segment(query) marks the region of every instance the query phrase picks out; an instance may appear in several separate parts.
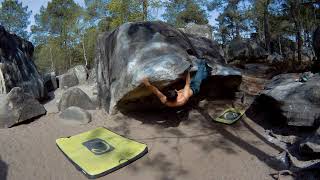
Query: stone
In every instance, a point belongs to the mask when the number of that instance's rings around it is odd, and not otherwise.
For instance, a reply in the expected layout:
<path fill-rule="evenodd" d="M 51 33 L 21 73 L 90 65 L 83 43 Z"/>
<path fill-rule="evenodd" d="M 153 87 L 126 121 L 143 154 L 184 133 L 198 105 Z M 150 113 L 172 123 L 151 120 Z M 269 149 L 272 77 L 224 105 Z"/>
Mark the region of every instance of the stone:
<path fill-rule="evenodd" d="M 320 116 L 320 75 L 315 75 L 305 82 L 299 82 L 300 74 L 285 74 L 278 76 L 274 77 L 268 85 L 267 83 L 265 90 L 261 92 L 261 94 L 256 100 L 257 104 L 262 107 L 267 111 L 272 111 L 269 113 L 277 114 L 278 116 L 277 120 L 281 119 L 285 120 L 286 125 L 290 126 L 299 127 L 315 127 L 319 124 Z"/>
<path fill-rule="evenodd" d="M 213 31 L 211 26 L 207 24 L 205 25 L 201 25 L 193 23 L 188 23 L 185 28 L 181 28 L 182 31 L 188 34 L 190 34 L 194 35 L 198 37 L 203 37 L 211 40 L 212 39 L 213 39 L 212 33 Z"/>
<path fill-rule="evenodd" d="M 293 152 L 293 154 L 287 150 L 286 150 L 281 153 L 275 158 L 278 162 L 280 167 L 286 169 L 290 169 L 288 170 L 299 172 L 297 171 L 312 169 L 319 169 L 320 165 L 320 159 L 314 160 L 305 160 L 307 161 L 301 160 L 301 157 L 297 158 Z"/>
<path fill-rule="evenodd" d="M 68 124 L 79 125 L 88 124 L 90 121 L 91 123 L 91 114 L 87 111 L 79 107 L 77 107 L 71 106 L 64 110 L 59 114 L 59 116 L 63 123 Z"/>
<path fill-rule="evenodd" d="M 193 55 L 199 57 L 203 59 L 206 59 L 212 63 L 225 63 L 226 61 L 221 52 L 223 52 L 221 48 L 217 42 L 207 38 L 203 37 L 196 36 L 191 34 L 187 34 L 188 38 L 190 39 L 191 43 L 195 49 L 197 54 L 195 55 L 191 53 L 190 55 Z"/>
<path fill-rule="evenodd" d="M 7 94 L 0 94 L 0 128 L 8 128 L 19 123 L 47 114 L 45 109 L 32 95 L 25 93 L 24 93 L 23 89 L 19 87 L 15 87 Z"/>
<path fill-rule="evenodd" d="M 272 67 L 265 64 L 251 63 L 247 63 L 249 64 L 245 64 L 244 67 L 246 73 L 251 74 L 256 76 L 260 74 L 265 75 L 266 75 L 274 71 L 275 69 Z"/>
<path fill-rule="evenodd" d="M 79 81 L 75 73 L 73 72 L 75 71 L 70 71 L 66 73 L 61 75 L 57 78 L 59 78 L 59 87 L 62 88 L 66 88 L 64 87 L 69 88 L 75 86 L 79 84 Z"/>
<path fill-rule="evenodd" d="M 300 151 L 302 155 L 311 156 L 314 158 L 316 158 L 320 159 L 320 126 L 315 133 L 311 136 L 306 139 L 301 143 L 299 147 L 300 147 Z"/>
<path fill-rule="evenodd" d="M 38 71 L 32 59 L 33 53 L 34 48 L 31 42 L 25 40 L 16 35 L 6 32 L 4 28 L 0 25 L 0 94 L 5 94 L 10 92 L 12 88 L 17 87 L 21 87 L 25 92 L 30 94 L 38 99 L 44 99 L 47 95 L 44 86 L 43 80 Z"/>
<path fill-rule="evenodd" d="M 112 113 L 120 109 L 125 109 L 129 107 L 145 109 L 153 107 L 158 109 L 161 104 L 158 99 L 153 97 L 151 92 L 142 85 L 142 79 L 146 77 L 161 90 L 168 88 L 179 88 L 184 82 L 183 78 L 186 71 L 194 64 L 196 59 L 201 58 L 196 49 L 186 34 L 163 22 L 139 22 L 135 23 L 125 23 L 112 32 L 101 35 L 98 39 L 96 59 L 96 65 L 98 89 L 98 95 L 99 105 L 104 108 L 107 112 Z M 208 64 L 212 69 L 211 76 L 221 77 L 219 80 L 224 81 L 228 84 L 227 81 L 237 82 L 239 86 L 241 82 L 241 73 L 224 64 L 224 60 L 217 58 L 211 58 L 215 60 L 206 59 Z M 226 77 L 234 77 L 238 80 L 232 79 L 222 79 Z M 208 86 L 214 83 L 208 81 Z M 213 77 L 212 81 L 216 81 Z"/>
<path fill-rule="evenodd" d="M 66 90 L 62 95 L 58 103 L 58 107 L 59 111 L 62 111 L 68 108 L 69 107 L 74 106 L 79 107 L 83 109 L 90 110 L 94 110 L 96 107 L 87 94 L 82 91 L 81 89 L 74 87 Z"/>
<path fill-rule="evenodd" d="M 280 63 L 284 62 L 284 57 L 277 53 L 274 53 L 269 55 L 268 54 L 267 59 L 268 63 L 273 64 Z"/>
<path fill-rule="evenodd" d="M 88 76 L 88 72 L 86 67 L 83 65 L 78 65 L 74 67 L 68 70 L 70 71 L 67 72 L 71 72 L 69 73 L 73 72 L 77 78 L 79 83 L 80 84 L 84 84 L 87 80 Z"/>
<path fill-rule="evenodd" d="M 237 38 L 235 38 L 229 43 L 227 52 L 228 57 L 228 61 L 232 61 L 237 60 L 248 62 L 254 62 L 258 60 L 263 60 L 267 58 L 268 56 L 268 52 L 261 46 L 256 42 L 253 42 L 249 40 L 244 40 Z"/>
<path fill-rule="evenodd" d="M 50 72 L 52 73 L 48 73 L 43 76 L 44 83 L 45 89 L 48 91 L 46 92 L 51 92 L 57 89 L 58 87 L 58 78 L 56 76 L 55 72 Z"/>
<path fill-rule="evenodd" d="M 94 68 L 93 67 L 90 71 L 89 76 L 87 82 L 90 84 L 97 83 L 96 78 L 96 69 Z"/>

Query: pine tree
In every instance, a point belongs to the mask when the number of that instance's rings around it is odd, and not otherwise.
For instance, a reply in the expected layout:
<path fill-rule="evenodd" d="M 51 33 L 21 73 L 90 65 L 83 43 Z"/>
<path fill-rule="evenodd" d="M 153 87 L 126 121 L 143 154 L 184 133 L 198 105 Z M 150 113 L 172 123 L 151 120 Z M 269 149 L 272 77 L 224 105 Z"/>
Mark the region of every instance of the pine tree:
<path fill-rule="evenodd" d="M 6 30 L 12 33 L 14 33 L 26 39 L 28 39 L 29 35 L 28 36 L 27 28 L 30 22 L 29 19 L 31 15 L 32 12 L 28 10 L 28 6 L 24 6 L 23 7 L 22 2 L 18 2 L 17 0 L 5 0 L 1 2 L 0 11 L 0 25 L 4 26 Z"/>
<path fill-rule="evenodd" d="M 191 22 L 199 24 L 206 24 L 208 23 L 207 14 L 203 7 L 206 1 L 183 0 L 182 0 L 170 0 L 165 3 L 165 14 L 164 12 L 163 17 L 167 22 L 168 23 L 174 25 L 178 27 L 184 27 L 186 24 Z"/>

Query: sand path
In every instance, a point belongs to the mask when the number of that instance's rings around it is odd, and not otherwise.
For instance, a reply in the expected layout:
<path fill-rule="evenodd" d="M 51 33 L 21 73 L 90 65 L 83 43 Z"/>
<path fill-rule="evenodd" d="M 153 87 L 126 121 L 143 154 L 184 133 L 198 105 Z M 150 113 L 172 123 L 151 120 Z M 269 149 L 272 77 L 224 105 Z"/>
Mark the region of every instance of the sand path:
<path fill-rule="evenodd" d="M 241 179 L 245 180 L 272 179 L 271 174 L 276 172 L 276 168 L 269 160 L 271 156 L 275 155 L 280 151 L 267 143 L 253 131 L 246 121 L 241 121 L 231 126 L 224 125 L 210 122 L 210 118 L 215 112 L 203 110 L 192 110 L 189 114 L 189 119 L 181 122 L 169 114 L 164 113 L 156 115 L 151 113 L 139 113 L 127 115 L 120 114 L 108 117 L 103 111 L 90 111 L 93 115 L 93 120 L 89 125 L 73 126 L 67 126 L 58 121 L 58 115 L 54 112 L 28 124 L 24 124 L 8 129 L 0 129 L 0 180 L 83 180 L 88 179 L 78 171 L 73 166 L 56 147 L 55 142 L 56 138 L 77 134 L 101 126 L 105 127 L 121 135 L 146 143 L 149 149 L 148 154 L 128 166 L 99 179 L 102 180 L 122 180 L 126 179 L 135 180 L 172 180 L 210 180 L 221 179 L 226 180 Z"/>

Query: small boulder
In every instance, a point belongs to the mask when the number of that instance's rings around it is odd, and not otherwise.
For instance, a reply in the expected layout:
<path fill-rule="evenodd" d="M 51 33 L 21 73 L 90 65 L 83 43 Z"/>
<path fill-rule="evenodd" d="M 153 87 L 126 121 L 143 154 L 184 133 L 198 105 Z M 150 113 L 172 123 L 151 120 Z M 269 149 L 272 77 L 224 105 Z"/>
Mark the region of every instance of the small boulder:
<path fill-rule="evenodd" d="M 69 88 L 63 93 L 59 102 L 58 103 L 58 107 L 59 111 L 62 111 L 68 108 L 69 107 L 74 106 L 82 108 L 88 110 L 94 110 L 96 107 L 88 95 L 80 89 L 78 88 Z"/>
<path fill-rule="evenodd" d="M 62 122 L 66 124 L 80 125 L 87 124 L 90 122 L 91 122 L 91 114 L 87 111 L 79 107 L 76 107 L 72 106 L 62 111 L 59 116 Z"/>
<path fill-rule="evenodd" d="M 79 81 L 76 75 L 73 71 L 69 71 L 71 72 L 67 72 L 67 73 L 60 76 L 59 77 L 59 86 L 60 88 L 64 88 L 67 87 L 67 88 L 75 86 L 79 84 Z"/>
<path fill-rule="evenodd" d="M 68 70 L 70 71 L 67 72 L 71 72 L 69 73 L 73 72 L 77 78 L 79 83 L 80 84 L 84 84 L 86 81 L 88 77 L 88 73 L 87 68 L 83 65 L 78 65 L 74 67 Z"/>
<path fill-rule="evenodd" d="M 320 158 L 320 128 L 318 128 L 318 130 L 310 137 L 303 141 L 300 145 L 300 151 L 302 155 L 312 156 L 316 158 Z"/>
<path fill-rule="evenodd" d="M 24 93 L 23 89 L 19 87 L 15 87 L 7 94 L 0 94 L 0 128 L 8 128 L 13 126 L 14 125 L 30 119 L 38 117 L 47 113 L 45 109 L 32 95 L 25 93 Z"/>

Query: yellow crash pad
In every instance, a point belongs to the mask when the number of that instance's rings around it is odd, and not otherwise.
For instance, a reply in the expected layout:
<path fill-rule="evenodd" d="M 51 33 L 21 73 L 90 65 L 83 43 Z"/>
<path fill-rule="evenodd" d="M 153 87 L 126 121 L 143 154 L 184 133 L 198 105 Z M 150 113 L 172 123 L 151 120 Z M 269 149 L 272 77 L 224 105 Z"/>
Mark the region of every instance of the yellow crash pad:
<path fill-rule="evenodd" d="M 234 108 L 230 108 L 228 109 L 227 109 L 216 118 L 215 117 L 214 121 L 226 124 L 232 124 L 239 120 L 243 115 L 246 112 L 243 110 L 239 110 Z"/>
<path fill-rule="evenodd" d="M 91 179 L 100 177 L 110 173 L 123 167 L 138 159 L 146 154 L 148 150 L 146 145 L 123 137 L 102 127 L 96 129 L 73 136 L 65 138 L 60 138 L 56 140 L 56 143 L 59 148 L 66 156 L 76 167 L 76 168 L 84 173 L 87 177 Z"/>

